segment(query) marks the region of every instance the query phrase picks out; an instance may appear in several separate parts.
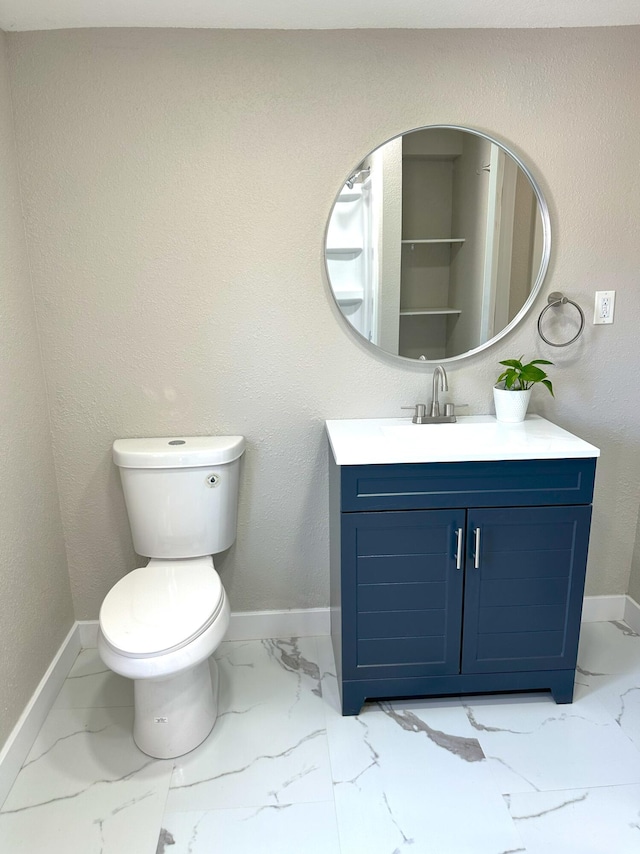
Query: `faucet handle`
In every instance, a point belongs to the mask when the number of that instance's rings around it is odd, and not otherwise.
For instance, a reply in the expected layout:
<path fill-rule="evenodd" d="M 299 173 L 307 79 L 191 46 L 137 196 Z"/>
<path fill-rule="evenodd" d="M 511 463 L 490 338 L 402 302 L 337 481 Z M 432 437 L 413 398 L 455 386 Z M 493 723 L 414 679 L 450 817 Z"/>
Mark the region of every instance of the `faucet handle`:
<path fill-rule="evenodd" d="M 421 403 L 417 403 L 412 406 L 402 406 L 399 408 L 406 410 L 413 410 L 414 414 L 412 420 L 413 423 L 419 424 L 423 423 L 426 418 L 426 405 Z"/>

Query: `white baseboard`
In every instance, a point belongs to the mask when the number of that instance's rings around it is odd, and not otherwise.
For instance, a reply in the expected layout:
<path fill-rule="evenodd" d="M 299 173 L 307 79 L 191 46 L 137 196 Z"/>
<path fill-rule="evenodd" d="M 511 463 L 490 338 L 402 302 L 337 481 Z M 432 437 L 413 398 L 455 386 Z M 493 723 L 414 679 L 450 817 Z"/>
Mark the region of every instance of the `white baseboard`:
<path fill-rule="evenodd" d="M 77 624 L 79 631 L 79 635 L 82 649 L 97 648 L 98 620 L 87 620 L 85 621 L 78 621 Z"/>
<path fill-rule="evenodd" d="M 75 623 L 56 654 L 0 752 L 0 807 L 6 798 L 32 746 L 39 731 L 51 708 L 71 668 L 81 649 L 80 636 L 77 623 Z"/>
<path fill-rule="evenodd" d="M 242 612 L 231 612 L 229 628 L 224 639 L 234 641 L 272 638 L 305 637 L 328 635 L 330 631 L 329 608 L 315 608 L 272 611 Z M 98 621 L 82 621 L 78 623 L 82 648 L 95 648 L 97 644 Z"/>
<path fill-rule="evenodd" d="M 274 611 L 246 612 L 235 612 L 231 614 L 230 625 L 224 640 L 244 640 L 269 638 L 310 637 L 330 634 L 330 615 L 329 608 L 315 608 Z"/>
<path fill-rule="evenodd" d="M 622 620 L 625 619 L 625 602 L 628 597 L 623 594 L 619 595 L 589 596 L 584 598 L 582 616 L 582 622 L 592 622 Z"/>
<path fill-rule="evenodd" d="M 640 605 L 633 599 L 627 595 L 626 598 L 624 616 L 624 620 L 630 628 L 632 628 L 635 632 L 640 633 Z"/>

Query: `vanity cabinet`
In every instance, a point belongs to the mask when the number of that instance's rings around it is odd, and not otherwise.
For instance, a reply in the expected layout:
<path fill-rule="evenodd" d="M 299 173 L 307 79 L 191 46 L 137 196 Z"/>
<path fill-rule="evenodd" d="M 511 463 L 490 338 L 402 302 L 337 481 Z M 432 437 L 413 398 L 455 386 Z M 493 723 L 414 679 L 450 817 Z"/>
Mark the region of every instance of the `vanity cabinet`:
<path fill-rule="evenodd" d="M 358 714 L 365 699 L 520 690 L 549 689 L 559 704 L 572 701 L 587 555 L 595 468 L 594 458 L 338 466 L 331 456 L 331 603 L 332 635 L 344 714 Z"/>

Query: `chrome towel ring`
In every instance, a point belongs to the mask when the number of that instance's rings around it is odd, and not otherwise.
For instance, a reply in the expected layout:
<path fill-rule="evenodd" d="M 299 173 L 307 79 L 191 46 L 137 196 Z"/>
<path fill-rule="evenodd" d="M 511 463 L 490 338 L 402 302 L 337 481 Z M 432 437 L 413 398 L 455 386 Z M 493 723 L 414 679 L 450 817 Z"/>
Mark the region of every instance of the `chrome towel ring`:
<path fill-rule="evenodd" d="M 551 292 L 548 297 L 548 304 L 542 311 L 539 316 L 537 326 L 539 335 L 545 343 L 551 346 L 558 347 L 565 347 L 575 342 L 583 332 L 585 324 L 585 318 L 584 313 L 580 306 L 575 302 L 569 299 L 560 292 Z M 580 316 L 580 326 L 577 333 L 568 341 L 561 343 L 552 342 L 546 337 L 542 331 L 542 321 L 545 314 L 551 307 L 555 308 L 567 304 L 574 306 L 577 310 Z"/>

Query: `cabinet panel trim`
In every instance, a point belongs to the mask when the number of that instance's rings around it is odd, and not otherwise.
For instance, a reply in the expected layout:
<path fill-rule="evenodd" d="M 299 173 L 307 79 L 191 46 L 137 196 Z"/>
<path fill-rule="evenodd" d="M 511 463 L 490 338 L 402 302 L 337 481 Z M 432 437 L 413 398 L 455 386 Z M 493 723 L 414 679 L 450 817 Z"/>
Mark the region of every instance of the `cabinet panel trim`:
<path fill-rule="evenodd" d="M 354 466 L 342 466 L 341 471 L 341 508 L 343 512 L 445 508 L 563 505 L 588 504 L 592 501 L 596 459 L 565 459 L 561 460 L 541 460 Z"/>

